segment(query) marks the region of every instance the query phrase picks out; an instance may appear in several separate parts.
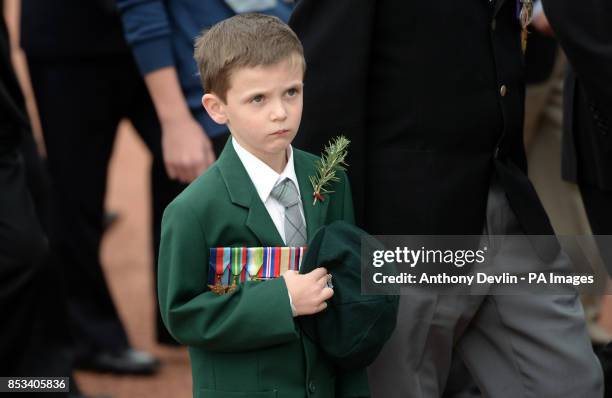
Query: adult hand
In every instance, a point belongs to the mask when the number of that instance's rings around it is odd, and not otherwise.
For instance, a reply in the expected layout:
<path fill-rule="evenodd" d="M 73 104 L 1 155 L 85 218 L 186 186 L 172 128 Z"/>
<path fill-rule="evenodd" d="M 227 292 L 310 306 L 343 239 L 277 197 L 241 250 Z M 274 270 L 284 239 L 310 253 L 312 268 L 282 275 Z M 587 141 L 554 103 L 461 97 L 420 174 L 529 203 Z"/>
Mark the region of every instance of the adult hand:
<path fill-rule="evenodd" d="M 296 316 L 314 314 L 324 310 L 327 306 L 326 300 L 332 297 L 334 293 L 332 288 L 327 287 L 328 276 L 326 268 L 320 267 L 306 274 L 302 275 L 294 271 L 288 271 L 283 274 L 284 279 L 295 310 Z"/>
<path fill-rule="evenodd" d="M 188 183 L 192 181 L 210 166 L 214 162 L 215 157 L 210 140 L 201 126 L 193 117 L 181 89 L 176 70 L 172 65 L 151 72 L 145 75 L 145 81 L 158 115 L 162 130 L 162 150 L 166 170 L 170 178 L 176 179 L 184 183 Z"/>
<path fill-rule="evenodd" d="M 535 16 L 531 24 L 541 33 L 548 36 L 552 37 L 556 36 L 546 16 L 544 10 Z"/>
<path fill-rule="evenodd" d="M 167 173 L 170 178 L 179 180 L 184 183 L 188 183 L 192 181 L 208 168 L 215 160 L 215 156 L 211 142 L 206 133 L 199 123 L 190 115 L 186 115 L 181 117 L 161 121 L 162 135 L 162 148 L 164 161 Z"/>

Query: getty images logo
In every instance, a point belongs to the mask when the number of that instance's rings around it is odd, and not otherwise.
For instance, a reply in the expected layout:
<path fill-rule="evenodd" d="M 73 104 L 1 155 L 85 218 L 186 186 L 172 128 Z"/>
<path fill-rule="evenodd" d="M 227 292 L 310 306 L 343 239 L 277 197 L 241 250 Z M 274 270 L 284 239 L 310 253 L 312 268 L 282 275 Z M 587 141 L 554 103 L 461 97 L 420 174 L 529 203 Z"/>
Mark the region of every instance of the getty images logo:
<path fill-rule="evenodd" d="M 488 250 L 486 246 L 482 249 L 476 250 L 453 250 L 425 249 L 425 247 L 416 250 L 405 247 L 396 247 L 395 250 L 377 250 L 373 251 L 372 266 L 379 268 L 388 263 L 406 264 L 412 268 L 420 264 L 451 264 L 460 268 L 467 264 L 472 264 L 476 263 L 481 264 L 485 261 L 485 255 Z"/>

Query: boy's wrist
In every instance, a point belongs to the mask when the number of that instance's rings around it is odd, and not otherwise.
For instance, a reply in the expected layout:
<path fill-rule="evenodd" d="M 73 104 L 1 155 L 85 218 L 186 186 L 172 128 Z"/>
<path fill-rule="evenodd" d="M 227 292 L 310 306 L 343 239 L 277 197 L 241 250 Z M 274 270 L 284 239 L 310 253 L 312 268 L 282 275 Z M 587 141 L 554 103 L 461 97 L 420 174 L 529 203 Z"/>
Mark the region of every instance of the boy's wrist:
<path fill-rule="evenodd" d="M 295 306 L 294 307 L 293 302 L 290 294 L 288 292 L 290 306 L 291 308 L 293 318 L 294 316 L 295 318 L 298 314 L 297 315 L 297 310 Z"/>

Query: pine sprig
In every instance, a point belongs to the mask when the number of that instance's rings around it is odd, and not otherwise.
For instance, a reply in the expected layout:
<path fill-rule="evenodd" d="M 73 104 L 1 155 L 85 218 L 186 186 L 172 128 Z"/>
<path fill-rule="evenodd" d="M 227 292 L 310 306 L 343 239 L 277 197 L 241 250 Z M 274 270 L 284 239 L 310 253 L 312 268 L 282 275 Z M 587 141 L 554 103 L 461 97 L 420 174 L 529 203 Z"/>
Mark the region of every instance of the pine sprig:
<path fill-rule="evenodd" d="M 316 161 L 317 176 L 309 176 L 314 191 L 313 196 L 313 207 L 319 199 L 322 203 L 324 200 L 323 194 L 329 194 L 335 192 L 329 189 L 331 184 L 340 180 L 335 173 L 338 171 L 346 170 L 347 164 L 344 162 L 347 155 L 347 149 L 350 142 L 347 138 L 342 135 L 329 142 L 321 156 L 321 159 Z"/>

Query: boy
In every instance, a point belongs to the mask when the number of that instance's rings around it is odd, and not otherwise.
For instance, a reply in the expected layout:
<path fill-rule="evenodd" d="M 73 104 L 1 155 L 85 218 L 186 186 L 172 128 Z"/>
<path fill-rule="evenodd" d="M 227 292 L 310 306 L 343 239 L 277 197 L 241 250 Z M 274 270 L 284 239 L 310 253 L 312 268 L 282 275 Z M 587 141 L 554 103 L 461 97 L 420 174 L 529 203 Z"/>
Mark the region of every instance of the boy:
<path fill-rule="evenodd" d="M 313 204 L 313 190 L 307 177 L 316 175 L 315 156 L 292 148 L 291 143 L 299 127 L 302 110 L 302 84 L 305 67 L 302 47 L 296 35 L 277 18 L 255 14 L 244 14 L 227 19 L 214 26 L 196 42 L 195 56 L 206 93 L 201 101 L 214 122 L 227 125 L 232 135 L 218 161 L 170 204 L 164 213 L 159 262 L 159 297 L 162 316 L 169 330 L 177 340 L 189 346 L 192 368 L 194 397 L 358 397 L 369 396 L 365 371 L 339 372 L 297 328 L 293 317 L 321 312 L 334 291 L 327 286 L 327 271 L 321 267 L 305 276 L 291 270 L 265 281 L 243 279 L 261 279 L 262 271 L 251 273 L 252 247 L 302 247 L 319 227 L 337 220 L 354 221 L 349 183 L 344 173 L 323 201 Z M 221 261 L 222 269 L 216 275 L 214 266 L 209 269 L 210 253 L 229 252 L 229 247 L 237 249 L 232 258 L 239 257 L 236 270 L 232 267 L 232 274 L 244 281 L 228 290 L 229 280 L 225 278 L 228 262 Z"/>

